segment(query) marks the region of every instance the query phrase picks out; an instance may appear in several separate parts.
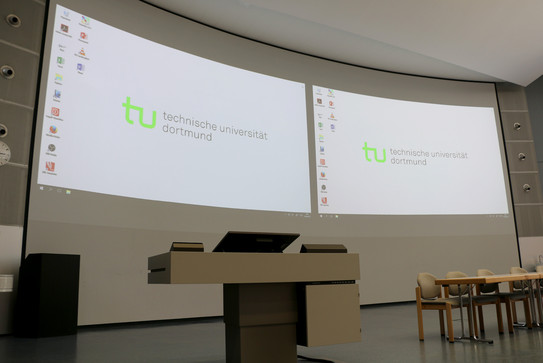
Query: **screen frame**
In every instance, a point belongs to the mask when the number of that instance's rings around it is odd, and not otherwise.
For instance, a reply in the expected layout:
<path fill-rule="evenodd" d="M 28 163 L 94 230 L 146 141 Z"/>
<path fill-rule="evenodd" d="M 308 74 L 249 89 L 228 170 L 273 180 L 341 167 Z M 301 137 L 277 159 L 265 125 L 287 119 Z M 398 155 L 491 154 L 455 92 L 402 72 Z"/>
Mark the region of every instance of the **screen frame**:
<path fill-rule="evenodd" d="M 120 219 L 122 232 L 133 237 L 131 241 L 101 241 L 105 235 L 116 237 L 118 230 L 104 224 L 104 233 L 96 233 L 71 221 L 67 223 L 73 230 L 71 244 L 56 241 L 43 243 L 50 235 L 39 235 L 39 231 L 50 231 L 46 221 L 38 223 L 34 232 L 29 231 L 29 211 L 31 204 L 32 174 L 36 172 L 32 163 L 33 151 L 29 165 L 28 193 L 24 232 L 23 258 L 28 253 L 42 252 L 82 254 L 82 287 L 80 299 L 79 325 L 220 315 L 221 290 L 217 287 L 177 286 L 146 286 L 146 257 L 168 251 L 173 240 L 202 241 L 207 248 L 213 248 L 219 238 L 233 226 L 214 216 L 209 230 L 196 231 L 192 229 L 180 234 L 161 225 L 147 231 L 140 231 L 130 226 L 127 220 Z M 301 237 L 287 248 L 286 253 L 297 251 L 302 243 L 329 243 L 339 239 L 353 253 L 359 254 L 361 270 L 361 304 L 406 301 L 412 299 L 413 275 L 422 270 L 429 270 L 440 276 L 450 269 L 470 271 L 475 267 L 485 267 L 499 272 L 502 267 L 519 263 L 516 225 L 513 221 L 507 236 L 480 235 L 476 223 L 471 223 L 467 216 L 454 216 L 446 221 L 439 216 L 425 216 L 425 228 L 417 230 L 417 235 L 406 237 L 417 225 L 417 216 L 392 216 L 384 222 L 377 216 L 368 216 L 357 231 L 352 232 L 340 225 L 333 216 L 315 215 L 310 217 L 322 218 L 323 230 L 320 234 L 307 234 L 307 215 L 292 216 L 286 232 L 301 232 Z M 493 92 L 492 102 L 497 120 L 502 162 L 507 163 L 504 136 L 495 84 L 490 82 L 471 82 L 418 76 L 372 69 L 324 59 L 235 36 L 164 11 L 145 3 L 132 0 L 86 2 L 82 0 L 52 0 L 47 3 L 51 7 L 58 3 L 69 8 L 73 6 L 79 11 L 106 23 L 169 46 L 174 46 L 182 40 L 185 51 L 238 67 L 275 76 L 301 81 L 299 63 L 308 69 L 326 68 L 312 84 L 321 84 L 351 92 L 368 92 L 377 83 L 381 88 L 375 96 L 420 101 L 408 88 L 425 90 L 426 95 L 436 94 L 439 84 L 446 84 L 447 92 L 458 92 L 467 86 L 474 95 Z M 258 212 L 247 212 L 243 216 L 251 226 L 250 230 L 274 230 L 262 222 L 263 215 Z M 402 279 L 394 280 L 398 288 L 393 292 L 380 290 L 383 283 L 397 277 L 397 270 L 404 271 Z M 504 178 L 506 179 L 510 217 L 514 218 L 510 177 L 504 164 Z M 310 166 L 315 158 L 312 130 L 308 129 Z M 318 187 L 314 177 L 316 170 L 311 166 L 312 211 L 316 207 L 313 191 Z M 112 311 L 106 307 L 113 301 L 128 308 L 123 311 Z M 450 232 L 467 223 L 466 229 L 459 235 L 442 234 L 443 229 Z M 497 252 L 490 258 L 476 252 L 484 249 Z M 384 235 L 377 236 L 365 233 L 367 229 L 381 230 Z M 45 60 L 47 37 L 45 32 L 41 58 Z M 380 279 L 373 278 L 372 274 L 377 269 L 383 273 Z M 40 95 L 36 101 L 35 114 L 39 115 Z M 421 251 L 429 253 L 428 257 L 419 261 Z M 356 224 L 352 216 L 346 216 L 341 218 Z M 39 78 L 38 95 L 43 84 Z M 416 265 L 408 263 L 414 259 L 420 262 Z M 155 296 L 167 296 L 171 299 L 159 299 Z M 313 113 L 308 105 L 308 119 Z M 370 296 L 364 291 L 378 291 Z M 271 67 L 272 63 L 279 65 L 279 69 Z M 135 17 L 146 22 L 134 22 Z M 469 103 L 469 91 L 464 99 Z M 197 220 L 187 219 L 189 225 Z M 474 258 L 475 254 L 483 257 L 478 260 Z M 174 217 L 167 222 L 176 223 Z M 77 233 L 83 238 L 78 242 Z M 403 86 L 397 87 L 398 79 Z M 244 55 L 241 59 L 235 53 Z M 81 218 L 90 216 L 84 213 Z"/>

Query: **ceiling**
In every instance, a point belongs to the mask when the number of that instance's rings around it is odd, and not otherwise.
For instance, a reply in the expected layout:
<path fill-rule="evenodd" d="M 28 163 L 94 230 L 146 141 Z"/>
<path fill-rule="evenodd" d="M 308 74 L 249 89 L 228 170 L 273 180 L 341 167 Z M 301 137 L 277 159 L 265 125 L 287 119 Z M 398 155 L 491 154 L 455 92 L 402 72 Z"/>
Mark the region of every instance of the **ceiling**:
<path fill-rule="evenodd" d="M 183 16 L 226 31 L 270 44 L 316 56 L 366 67 L 411 74 L 452 79 L 483 81 L 505 81 L 524 86 L 528 85 L 543 74 L 543 1 L 539 0 L 400 0 L 228 0 L 147 0 L 145 1 Z"/>

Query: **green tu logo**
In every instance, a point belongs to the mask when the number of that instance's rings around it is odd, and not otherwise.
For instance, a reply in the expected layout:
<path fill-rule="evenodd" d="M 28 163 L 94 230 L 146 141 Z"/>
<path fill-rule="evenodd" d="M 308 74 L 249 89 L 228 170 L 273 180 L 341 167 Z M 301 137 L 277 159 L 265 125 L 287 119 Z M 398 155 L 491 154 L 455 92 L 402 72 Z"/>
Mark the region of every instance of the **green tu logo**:
<path fill-rule="evenodd" d="M 365 157 L 368 162 L 372 162 L 372 158 L 370 158 L 370 152 L 373 152 L 373 156 L 374 160 L 380 163 L 384 163 L 386 160 L 386 152 L 384 148 L 383 149 L 383 155 L 382 159 L 379 159 L 377 156 L 377 149 L 368 147 L 367 142 L 365 142 L 364 145 L 364 147 L 362 148 L 365 152 Z"/>
<path fill-rule="evenodd" d="M 144 122 L 143 119 L 143 107 L 140 107 L 130 104 L 130 97 L 126 97 L 126 102 L 121 105 L 126 108 L 125 117 L 126 121 L 130 124 L 134 124 L 134 121 L 130 119 L 130 110 L 133 110 L 138 111 L 138 117 L 140 125 L 146 128 L 153 129 L 156 125 L 156 111 L 152 111 L 152 123 L 150 124 Z"/>

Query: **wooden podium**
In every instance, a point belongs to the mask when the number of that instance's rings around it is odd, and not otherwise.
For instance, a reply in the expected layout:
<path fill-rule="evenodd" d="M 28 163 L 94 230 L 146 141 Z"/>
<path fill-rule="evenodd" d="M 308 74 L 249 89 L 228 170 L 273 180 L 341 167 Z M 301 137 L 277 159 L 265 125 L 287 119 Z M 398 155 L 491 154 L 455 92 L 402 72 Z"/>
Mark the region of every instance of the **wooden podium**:
<path fill-rule="evenodd" d="M 300 254 L 266 253 L 215 253 L 193 252 L 170 252 L 148 258 L 148 284 L 223 284 L 224 308 L 224 318 L 226 329 L 226 362 L 297 362 L 296 345 L 313 346 L 361 341 L 358 285 L 354 282 L 360 278 L 359 259 L 358 254 L 336 253 L 308 253 Z"/>

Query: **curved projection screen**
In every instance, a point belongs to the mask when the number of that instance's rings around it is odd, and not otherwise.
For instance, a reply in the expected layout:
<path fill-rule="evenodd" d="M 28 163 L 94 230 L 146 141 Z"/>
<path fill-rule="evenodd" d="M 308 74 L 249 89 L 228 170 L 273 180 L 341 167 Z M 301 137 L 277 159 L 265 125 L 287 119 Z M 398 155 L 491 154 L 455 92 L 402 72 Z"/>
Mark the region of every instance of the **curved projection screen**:
<path fill-rule="evenodd" d="M 158 44 L 115 28 L 59 5 L 56 10 L 45 98 L 45 112 L 37 184 L 69 189 L 159 201 L 219 207 L 309 213 L 310 209 L 307 125 L 304 84 L 285 80 L 221 64 Z M 272 164 L 275 172 L 290 176 L 290 183 L 281 184 L 269 176 Z"/>
<path fill-rule="evenodd" d="M 172 241 L 203 242 L 206 251 L 211 251 L 227 231 L 277 232 L 302 234 L 284 253 L 296 253 L 302 243 L 340 243 L 361 256 L 361 304 L 413 300 L 413 287 L 417 272 L 428 271 L 439 276 L 452 269 L 473 273 L 480 267 L 503 273 L 518 262 L 516 235 L 497 102 L 493 84 L 432 79 L 376 71 L 323 60 L 244 39 L 201 25 L 135 0 L 105 1 L 50 1 L 44 48 L 33 157 L 26 236 L 26 253 L 49 252 L 81 255 L 79 325 L 217 315 L 222 314 L 221 286 L 177 286 L 147 285 L 147 257 L 168 251 Z M 385 284 L 396 289 L 381 289 Z"/>
<path fill-rule="evenodd" d="M 313 85 L 317 177 L 319 181 L 318 213 L 359 214 L 508 214 L 508 205 L 494 109 L 490 107 L 471 107 L 402 101 L 356 94 Z M 486 186 L 475 191 L 474 184 L 480 184 Z"/>

